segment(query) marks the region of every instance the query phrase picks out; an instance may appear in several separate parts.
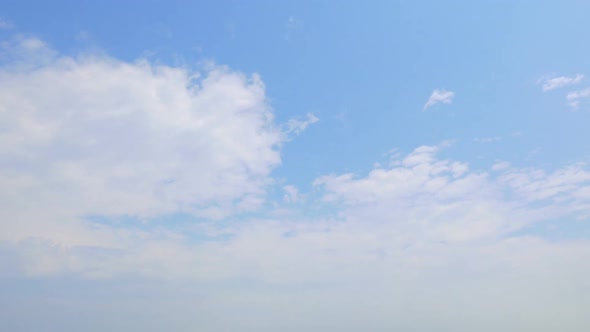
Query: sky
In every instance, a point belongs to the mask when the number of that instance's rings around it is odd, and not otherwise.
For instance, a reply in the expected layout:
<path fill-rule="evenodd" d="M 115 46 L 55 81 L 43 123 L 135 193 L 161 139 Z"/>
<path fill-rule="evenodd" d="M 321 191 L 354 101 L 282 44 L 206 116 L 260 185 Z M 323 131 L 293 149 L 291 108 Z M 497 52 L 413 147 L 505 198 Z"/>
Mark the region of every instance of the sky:
<path fill-rule="evenodd" d="M 3 0 L 0 9 L 0 329 L 8 331 L 333 331 L 581 331 L 590 327 L 590 130 L 590 47 L 587 41 L 589 2 L 585 1 L 210 1 L 58 1 Z"/>

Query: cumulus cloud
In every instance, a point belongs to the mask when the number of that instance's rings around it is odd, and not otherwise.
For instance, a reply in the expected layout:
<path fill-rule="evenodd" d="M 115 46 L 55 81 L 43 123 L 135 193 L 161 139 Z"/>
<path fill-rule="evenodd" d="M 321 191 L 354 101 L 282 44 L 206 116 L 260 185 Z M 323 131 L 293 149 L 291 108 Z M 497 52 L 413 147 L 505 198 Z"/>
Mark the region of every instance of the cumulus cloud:
<path fill-rule="evenodd" d="M 205 331 L 240 328 L 250 331 L 273 331 L 278 326 L 288 331 L 303 325 L 314 331 L 329 325 L 343 331 L 356 331 L 369 320 L 377 331 L 409 325 L 419 331 L 428 331 L 440 326 L 455 331 L 468 331 L 483 320 L 490 323 L 483 331 L 530 329 L 550 331 L 557 326 L 571 332 L 590 322 L 574 309 L 590 306 L 587 298 L 574 291 L 588 284 L 590 245 L 587 241 L 554 242 L 541 237 L 516 235 L 518 231 L 547 219 L 574 216 L 589 211 L 590 187 L 588 171 L 579 163 L 550 172 L 534 169 L 517 169 L 504 164 L 495 177 L 482 170 L 472 170 L 465 162 L 439 158 L 440 151 L 450 144 L 436 146 L 422 146 L 405 155 L 395 155 L 390 167 L 377 167 L 365 175 L 336 174 L 319 177 L 315 182 L 316 190 L 325 205 L 338 207 L 335 218 L 329 215 L 309 218 L 252 218 L 229 224 L 197 223 L 180 229 L 162 226 L 103 225 L 93 230 L 95 238 L 105 232 L 114 240 L 99 246 L 61 245 L 36 239 L 18 242 L 17 255 L 23 273 L 36 276 L 75 274 L 85 279 L 100 278 L 115 280 L 122 275 L 136 274 L 134 289 L 156 301 L 142 301 L 141 310 L 128 311 L 122 304 L 120 312 L 137 318 L 131 329 L 140 328 L 146 320 L 152 328 L 163 322 L 152 318 L 155 311 L 165 315 L 174 312 L 177 319 L 171 324 L 178 330 L 190 331 L 196 323 Z M 66 304 L 84 312 L 93 310 L 85 297 L 69 299 L 45 310 L 60 312 Z M 165 294 L 158 294 L 148 281 L 153 278 L 166 281 Z M 133 296 L 105 292 L 119 304 L 132 303 Z M 218 317 L 219 311 L 236 316 L 229 322 Z M 292 199 L 295 187 L 285 186 L 285 194 Z M 118 326 L 116 322 L 107 321 L 100 326 Z M 539 323 L 538 316 L 553 318 Z M 567 313 L 552 317 L 551 312 Z M 194 310 L 207 314 L 194 316 Z M 109 289 L 125 286 L 117 283 Z"/>
<path fill-rule="evenodd" d="M 583 79 L 585 75 L 578 74 L 572 77 L 563 76 L 548 78 L 541 80 L 542 84 L 542 91 L 548 91 L 560 88 L 571 85 L 579 84 Z"/>
<path fill-rule="evenodd" d="M 145 60 L 130 63 L 103 56 L 70 57 L 57 55 L 37 38 L 15 39 L 3 45 L 11 56 L 0 70 L 0 164 L 1 238 L 15 240 L 30 236 L 48 237 L 55 236 L 52 240 L 60 244 L 69 233 L 63 228 L 76 229 L 84 217 L 94 215 L 148 218 L 180 212 L 206 218 L 220 218 L 242 211 L 257 209 L 264 200 L 272 169 L 281 162 L 278 147 L 285 137 L 275 124 L 266 99 L 264 84 L 257 75 L 247 76 L 223 66 L 212 66 L 199 73 L 183 68 L 155 65 Z M 82 241 L 83 236 L 70 236 L 71 241 Z"/>
<path fill-rule="evenodd" d="M 39 40 L 15 40 L 13 55 L 0 71 L 0 275 L 32 276 L 52 287 L 63 277 L 77 280 L 85 296 L 73 286 L 63 293 L 21 292 L 10 290 L 0 298 L 0 307 L 17 309 L 0 312 L 0 317 L 31 328 L 51 314 L 50 330 L 60 330 L 60 326 L 89 326 L 98 330 L 122 330 L 120 317 L 125 317 L 125 330 L 160 330 L 164 327 L 180 331 L 218 331 L 335 330 L 344 331 L 401 329 L 471 331 L 475 325 L 488 330 L 576 331 L 590 323 L 582 308 L 590 306 L 589 299 L 577 290 L 588 287 L 590 244 L 587 240 L 553 241 L 540 235 L 521 235 L 530 227 L 560 218 L 566 222 L 590 214 L 590 173 L 584 164 L 572 164 L 550 171 L 534 168 L 516 168 L 507 163 L 491 166 L 494 173 L 473 168 L 467 162 L 439 157 L 449 143 L 421 146 L 404 155 L 392 153 L 388 166 L 377 165 L 366 174 L 328 174 L 315 179 L 313 193 L 301 202 L 302 193 L 293 185 L 283 186 L 284 202 L 308 204 L 298 215 L 278 218 L 261 213 L 273 170 L 281 162 L 278 146 L 317 120 L 315 116 L 290 121 L 280 130 L 268 105 L 262 80 L 256 75 L 247 76 L 223 66 L 211 66 L 201 72 L 153 64 L 145 60 L 130 63 L 103 56 L 69 57 L 56 54 Z M 176 213 L 190 214 L 189 222 L 164 216 Z M 73 309 L 80 315 L 65 315 Z"/>
<path fill-rule="evenodd" d="M 432 93 L 425 105 L 424 104 L 423 110 L 425 110 L 431 107 L 441 103 L 446 104 L 451 104 L 453 100 L 455 94 L 453 91 L 449 91 L 444 89 L 435 89 Z"/>
<path fill-rule="evenodd" d="M 322 200 L 314 202 L 336 212 L 340 221 L 336 223 L 329 215 L 317 217 L 254 218 L 235 224 L 202 223 L 171 228 L 161 223 L 150 224 L 82 223 L 77 215 L 106 211 L 112 214 L 148 212 L 139 210 L 125 193 L 109 192 L 106 183 L 96 187 L 96 178 L 76 178 L 99 196 L 110 194 L 130 206 L 122 206 L 101 197 L 91 201 L 83 190 L 57 176 L 49 177 L 51 193 L 41 185 L 49 185 L 35 177 L 38 172 L 53 176 L 53 169 L 37 169 L 21 160 L 28 172 L 13 170 L 3 177 L 3 217 L 14 222 L 2 222 L 3 240 L 18 244 L 10 250 L 20 258 L 18 270 L 31 275 L 50 275 L 68 272 L 90 277 L 112 277 L 133 272 L 147 277 L 205 280 L 232 278 L 253 278 L 272 283 L 310 282 L 335 278 L 332 272 L 339 264 L 373 264 L 367 271 L 384 268 L 379 262 L 386 258 L 409 269 L 428 269 L 437 260 L 451 259 L 439 255 L 447 249 L 452 256 L 464 249 L 475 250 L 504 250 L 518 241 L 529 241 L 511 235 L 535 224 L 557 218 L 584 218 L 590 214 L 590 173 L 583 164 L 575 164 L 550 172 L 537 169 L 516 169 L 506 162 L 496 163 L 492 168 L 496 175 L 480 170 L 471 170 L 466 162 L 438 158 L 439 151 L 451 145 L 446 142 L 437 146 L 420 146 L 407 155 L 394 155 L 389 167 L 377 166 L 366 175 L 340 174 L 322 176 L 314 181 L 315 192 Z M 287 185 L 283 187 L 285 203 L 299 202 L 301 194 L 295 186 Z M 235 209 L 233 201 L 252 193 L 231 188 L 233 202 L 223 209 Z M 131 191 L 131 195 L 139 195 L 147 209 L 152 201 L 149 195 Z M 337 278 L 365 278 L 370 275 L 355 273 Z M 127 174 L 116 181 L 139 181 Z M 535 246 L 550 246 L 542 240 L 534 240 Z M 223 202 L 224 196 L 215 196 L 216 204 Z M 159 206 L 152 213 L 170 211 Z M 36 157 L 33 150 L 22 157 Z M 32 211 L 31 200 L 40 212 Z M 111 166 L 113 172 L 118 173 L 118 166 Z M 525 244 L 521 254 L 528 255 Z M 208 199 L 193 193 L 191 197 Z M 103 164 L 109 159 L 94 160 Z M 63 193 L 76 188 L 73 194 Z M 194 238 L 207 240 L 194 242 Z"/>
<path fill-rule="evenodd" d="M 134 231 L 116 225 L 118 240 L 110 251 L 80 246 L 63 247 L 40 242 L 20 243 L 28 248 L 20 257 L 27 262 L 27 273 L 35 275 L 53 275 L 63 270 L 89 277 L 125 275 L 134 272 L 148 277 L 197 282 L 194 295 L 202 299 L 204 311 L 213 314 L 208 318 L 193 318 L 188 311 L 181 315 L 206 330 L 218 330 L 225 326 L 267 331 L 279 326 L 292 327 L 294 323 L 307 322 L 313 331 L 324 324 L 352 331 L 370 319 L 377 330 L 412 325 L 419 331 L 430 331 L 435 325 L 458 331 L 467 331 L 483 319 L 490 322 L 489 330 L 522 328 L 549 331 L 558 325 L 571 332 L 589 320 L 571 322 L 560 315 L 538 324 L 538 316 L 588 306 L 588 299 L 573 290 L 588 284 L 590 245 L 587 241 L 554 242 L 541 237 L 516 235 L 520 231 L 545 220 L 575 216 L 589 211 L 590 177 L 584 165 L 578 164 L 547 172 L 537 169 L 518 169 L 504 163 L 496 176 L 470 168 L 466 163 L 437 157 L 444 146 L 420 146 L 407 155 L 394 156 L 397 160 L 385 168 L 375 168 L 365 175 L 337 174 L 319 177 L 314 183 L 325 204 L 339 206 L 337 219 L 330 217 L 285 219 L 255 218 L 228 225 L 199 224 L 183 230 Z M 225 325 L 213 315 L 222 308 L 239 316 L 245 304 L 254 311 Z M 190 284 L 183 283 L 173 295 L 182 299 Z M 207 237 L 207 241 L 190 241 L 191 237 Z M 331 307 L 328 317 L 321 308 Z M 297 192 L 286 186 L 286 193 Z M 178 299 L 173 304 L 184 307 Z M 428 322 L 418 319 L 429 316 Z M 200 305 L 190 305 L 195 311 Z M 284 304 L 277 310 L 276 303 Z"/>

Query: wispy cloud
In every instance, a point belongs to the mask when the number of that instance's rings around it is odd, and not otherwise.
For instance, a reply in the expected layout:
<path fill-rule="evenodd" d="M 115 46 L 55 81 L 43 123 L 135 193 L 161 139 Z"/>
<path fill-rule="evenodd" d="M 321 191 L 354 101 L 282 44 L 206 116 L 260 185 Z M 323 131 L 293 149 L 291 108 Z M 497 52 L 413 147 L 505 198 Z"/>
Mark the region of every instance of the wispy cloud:
<path fill-rule="evenodd" d="M 567 104 L 573 109 L 571 110 L 577 111 L 580 107 L 580 106 L 583 102 L 587 101 L 588 98 L 590 98 L 590 87 L 580 90 L 571 92 L 566 95 Z"/>
<path fill-rule="evenodd" d="M 14 64 L 1 68 L 0 97 L 3 123 L 8 128 L 0 136 L 0 159 L 13 161 L 0 165 L 0 200 L 13 202 L 0 209 L 13 211 L 15 221 L 26 209 L 17 208 L 28 200 L 26 190 L 35 190 L 43 218 L 59 220 L 56 201 L 70 202 L 72 216 L 125 214 L 146 217 L 181 211 L 203 217 L 218 218 L 260 206 L 271 170 L 280 163 L 280 154 L 276 147 L 285 139 L 279 127 L 273 123 L 263 83 L 257 75 L 248 76 L 214 64 L 204 72 L 196 73 L 186 69 L 153 64 L 146 60 L 129 63 L 102 56 L 85 56 L 79 59 L 60 56 L 46 58 L 47 45 L 38 39 L 30 38 L 5 45 L 14 51 Z M 305 121 L 293 123 L 292 130 L 298 132 L 317 119 L 312 116 Z M 55 186 L 69 190 L 54 191 Z"/>
<path fill-rule="evenodd" d="M 311 113 L 308 113 L 305 119 L 299 119 L 293 118 L 288 121 L 286 125 L 286 134 L 298 135 L 306 129 L 310 125 L 315 123 L 319 121 L 318 117 Z"/>
<path fill-rule="evenodd" d="M 412 230 L 423 236 L 429 236 L 446 241 L 459 241 L 501 236 L 526 227 L 532 223 L 551 218 L 584 216 L 590 213 L 588 202 L 579 198 L 582 192 L 590 191 L 590 171 L 583 164 L 573 164 L 551 172 L 535 169 L 513 169 L 508 162 L 498 162 L 492 166 L 492 171 L 503 171 L 495 177 L 484 171 L 470 171 L 466 163 L 437 158 L 441 146 L 423 146 L 416 149 L 391 167 L 374 169 L 365 176 L 356 177 L 351 174 L 332 175 L 319 178 L 315 183 L 326 191 L 325 200 L 346 205 L 345 214 L 356 220 L 381 220 L 385 223 L 389 219 L 402 223 L 406 220 L 413 220 L 419 214 L 422 221 Z M 506 191 L 514 194 L 510 200 L 503 198 Z M 410 231 L 413 227 L 404 227 L 404 231 Z"/>
<path fill-rule="evenodd" d="M 425 110 L 440 103 L 447 104 L 451 104 L 453 100 L 455 94 L 453 91 L 449 91 L 444 89 L 435 89 L 432 93 L 425 105 L 424 104 L 423 110 Z"/>
<path fill-rule="evenodd" d="M 572 77 L 564 76 L 555 77 L 551 78 L 545 78 L 540 80 L 542 83 L 542 91 L 548 91 L 560 88 L 571 85 L 579 84 L 583 79 L 585 75 L 579 74 Z"/>

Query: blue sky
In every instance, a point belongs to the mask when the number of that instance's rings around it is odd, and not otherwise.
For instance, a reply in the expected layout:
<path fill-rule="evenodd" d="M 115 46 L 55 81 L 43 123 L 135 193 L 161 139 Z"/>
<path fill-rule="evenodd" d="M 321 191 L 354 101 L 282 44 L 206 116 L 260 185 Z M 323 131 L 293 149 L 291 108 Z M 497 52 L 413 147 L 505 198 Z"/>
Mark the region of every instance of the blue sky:
<path fill-rule="evenodd" d="M 0 317 L 14 331 L 68 331 L 81 330 L 137 331 L 170 329 L 177 331 L 322 331 L 326 330 L 489 331 L 579 331 L 590 324 L 582 309 L 590 306 L 588 274 L 590 270 L 590 153 L 587 147 L 590 140 L 590 67 L 586 37 L 590 4 L 584 1 L 415 1 L 219 1 L 211 2 L 165 1 L 4 1 L 0 15 L 0 288 L 4 288 Z"/>

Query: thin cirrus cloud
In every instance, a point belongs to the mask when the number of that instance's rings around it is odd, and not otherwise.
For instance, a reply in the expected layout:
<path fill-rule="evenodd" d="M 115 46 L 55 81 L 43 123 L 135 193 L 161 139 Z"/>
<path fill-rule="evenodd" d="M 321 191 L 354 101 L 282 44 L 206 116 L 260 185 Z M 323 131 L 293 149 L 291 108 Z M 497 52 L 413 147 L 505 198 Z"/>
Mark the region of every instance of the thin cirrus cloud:
<path fill-rule="evenodd" d="M 541 80 L 542 82 L 542 91 L 549 91 L 568 86 L 578 84 L 584 79 L 584 75 L 578 74 L 572 77 L 564 76 L 555 77 Z"/>
<path fill-rule="evenodd" d="M 453 91 L 451 91 L 443 89 L 435 89 L 432 93 L 428 100 L 425 104 L 423 108 L 423 110 L 425 110 L 434 106 L 438 104 L 451 104 L 453 101 L 455 94 Z"/>

